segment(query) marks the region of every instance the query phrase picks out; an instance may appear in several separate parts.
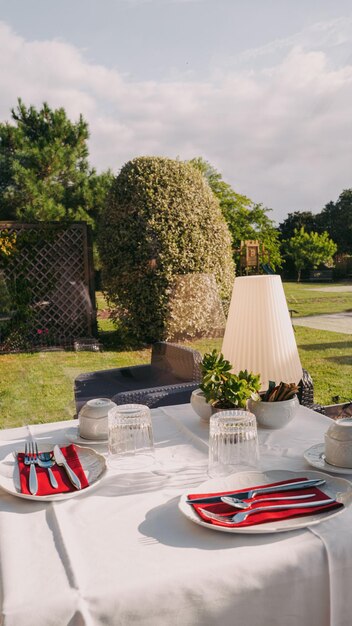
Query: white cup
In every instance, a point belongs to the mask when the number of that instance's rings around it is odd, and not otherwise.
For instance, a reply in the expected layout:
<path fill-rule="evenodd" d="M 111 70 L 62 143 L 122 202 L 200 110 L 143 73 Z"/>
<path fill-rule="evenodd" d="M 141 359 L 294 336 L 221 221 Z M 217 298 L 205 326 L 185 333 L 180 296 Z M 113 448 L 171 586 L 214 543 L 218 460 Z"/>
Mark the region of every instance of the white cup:
<path fill-rule="evenodd" d="M 352 418 L 341 418 L 333 422 L 325 435 L 325 457 L 327 462 L 335 466 L 343 468 L 352 468 Z"/>
<path fill-rule="evenodd" d="M 117 405 L 108 398 L 98 398 L 90 400 L 84 405 L 79 413 L 79 434 L 83 439 L 92 440 L 103 441 L 108 439 L 108 412 Z"/>

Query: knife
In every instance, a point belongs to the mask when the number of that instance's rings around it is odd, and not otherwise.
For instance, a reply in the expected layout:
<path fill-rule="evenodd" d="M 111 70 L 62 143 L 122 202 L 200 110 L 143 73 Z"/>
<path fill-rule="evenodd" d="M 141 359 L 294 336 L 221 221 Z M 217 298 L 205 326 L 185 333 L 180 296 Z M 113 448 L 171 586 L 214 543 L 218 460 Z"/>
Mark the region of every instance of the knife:
<path fill-rule="evenodd" d="M 54 450 L 53 450 L 55 462 L 59 465 L 64 467 L 69 479 L 77 490 L 81 490 L 81 483 L 78 477 L 71 468 L 68 464 L 61 450 L 58 445 L 55 445 Z"/>
<path fill-rule="evenodd" d="M 303 489 L 310 487 L 323 485 L 326 481 L 323 479 L 307 479 L 305 480 L 301 480 L 296 482 L 286 483 L 279 485 L 268 487 L 260 487 L 246 491 L 240 492 L 226 493 L 227 496 L 233 496 L 239 499 L 250 499 L 259 494 L 270 493 Z M 189 504 L 200 503 L 204 503 L 221 502 L 221 498 L 224 494 L 218 495 L 189 499 L 185 502 Z"/>

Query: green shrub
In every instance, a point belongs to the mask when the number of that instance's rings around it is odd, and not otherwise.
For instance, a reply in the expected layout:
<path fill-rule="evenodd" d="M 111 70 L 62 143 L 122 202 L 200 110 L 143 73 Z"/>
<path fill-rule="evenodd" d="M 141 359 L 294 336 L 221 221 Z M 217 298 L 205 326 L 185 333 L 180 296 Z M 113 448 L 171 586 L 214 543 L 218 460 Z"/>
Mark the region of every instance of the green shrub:
<path fill-rule="evenodd" d="M 155 157 L 139 157 L 127 163 L 114 181 L 101 221 L 98 238 L 102 267 L 103 287 L 110 304 L 116 306 L 115 315 L 124 328 L 136 339 L 148 342 L 164 339 L 167 333 L 167 322 L 169 315 L 169 298 L 174 277 L 191 273 L 214 274 L 222 298 L 230 298 L 234 275 L 231 248 L 231 238 L 217 200 L 201 174 L 190 164 L 170 159 Z"/>
<path fill-rule="evenodd" d="M 175 341 L 191 340 L 198 337 L 223 337 L 226 321 L 222 304 L 219 296 L 217 284 L 213 275 L 198 273 L 183 275 L 176 275 L 172 283 L 169 301 L 169 313 L 166 325 L 166 340 Z"/>

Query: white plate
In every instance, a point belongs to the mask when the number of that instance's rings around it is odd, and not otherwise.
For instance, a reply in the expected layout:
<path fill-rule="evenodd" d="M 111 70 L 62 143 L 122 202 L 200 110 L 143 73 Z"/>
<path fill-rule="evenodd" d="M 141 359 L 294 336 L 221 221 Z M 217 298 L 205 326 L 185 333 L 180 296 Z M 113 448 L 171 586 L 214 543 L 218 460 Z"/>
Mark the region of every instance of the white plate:
<path fill-rule="evenodd" d="M 40 501 L 52 501 L 68 499 L 90 491 L 100 482 L 107 470 L 105 458 L 94 450 L 90 448 L 81 448 L 76 445 L 76 450 L 89 484 L 89 486 L 81 490 L 75 490 L 70 492 L 40 496 L 29 494 L 25 494 L 21 493 L 19 472 L 17 462 L 12 453 L 6 456 L 4 460 L 0 462 L 0 487 L 12 495 L 25 499 Z M 51 450 L 54 446 L 41 445 L 41 450 L 45 451 Z"/>
<path fill-rule="evenodd" d="M 78 427 L 74 427 L 76 428 L 68 429 L 65 434 L 67 439 L 72 443 L 82 445 L 89 446 L 93 445 L 102 444 L 107 445 L 108 441 L 108 438 L 104 439 L 96 440 L 86 439 L 81 437 L 78 432 Z"/>
<path fill-rule="evenodd" d="M 325 447 L 324 443 L 314 445 L 304 452 L 304 457 L 308 463 L 314 467 L 333 473 L 342 474 L 347 474 L 352 475 L 352 468 L 339 467 L 328 463 L 325 459 Z"/>
<path fill-rule="evenodd" d="M 192 490 L 188 489 L 182 496 L 179 502 L 179 509 L 188 519 L 197 524 L 212 530 L 231 533 L 256 534 L 284 532 L 298 529 L 317 524 L 326 519 L 342 513 L 344 509 L 323 511 L 318 514 L 276 521 L 245 527 L 227 527 L 210 524 L 201 519 L 192 506 L 185 502 L 190 493 L 206 493 L 247 489 L 254 485 L 265 484 L 302 477 L 313 478 L 323 478 L 327 483 L 319 488 L 327 495 L 344 503 L 345 507 L 350 506 L 352 502 L 352 483 L 346 479 L 328 476 L 319 472 L 303 470 L 299 473 L 282 470 L 271 470 L 264 473 L 258 472 L 242 472 L 221 478 L 208 480 Z"/>

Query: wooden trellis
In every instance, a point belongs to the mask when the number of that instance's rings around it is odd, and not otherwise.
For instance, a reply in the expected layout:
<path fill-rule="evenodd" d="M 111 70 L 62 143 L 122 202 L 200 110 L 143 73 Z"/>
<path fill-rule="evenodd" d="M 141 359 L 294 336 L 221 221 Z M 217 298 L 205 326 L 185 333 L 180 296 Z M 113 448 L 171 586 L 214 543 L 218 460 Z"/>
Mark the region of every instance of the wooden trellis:
<path fill-rule="evenodd" d="M 26 339 L 33 347 L 42 346 L 70 346 L 80 337 L 91 337 L 96 334 L 96 310 L 94 288 L 94 280 L 90 234 L 86 223 L 80 222 L 64 224 L 59 222 L 51 223 L 25 224 L 10 222 L 0 222 L 0 232 L 6 230 L 9 234 L 16 233 L 17 241 L 15 254 L 10 254 L 3 269 L 5 281 L 12 296 L 13 307 L 12 320 L 13 333 L 16 332 L 16 317 L 19 321 L 18 325 L 26 335 Z M 26 319 L 26 309 L 20 301 L 24 291 L 26 296 L 28 315 Z M 1 334 L 6 336 L 6 329 Z"/>

